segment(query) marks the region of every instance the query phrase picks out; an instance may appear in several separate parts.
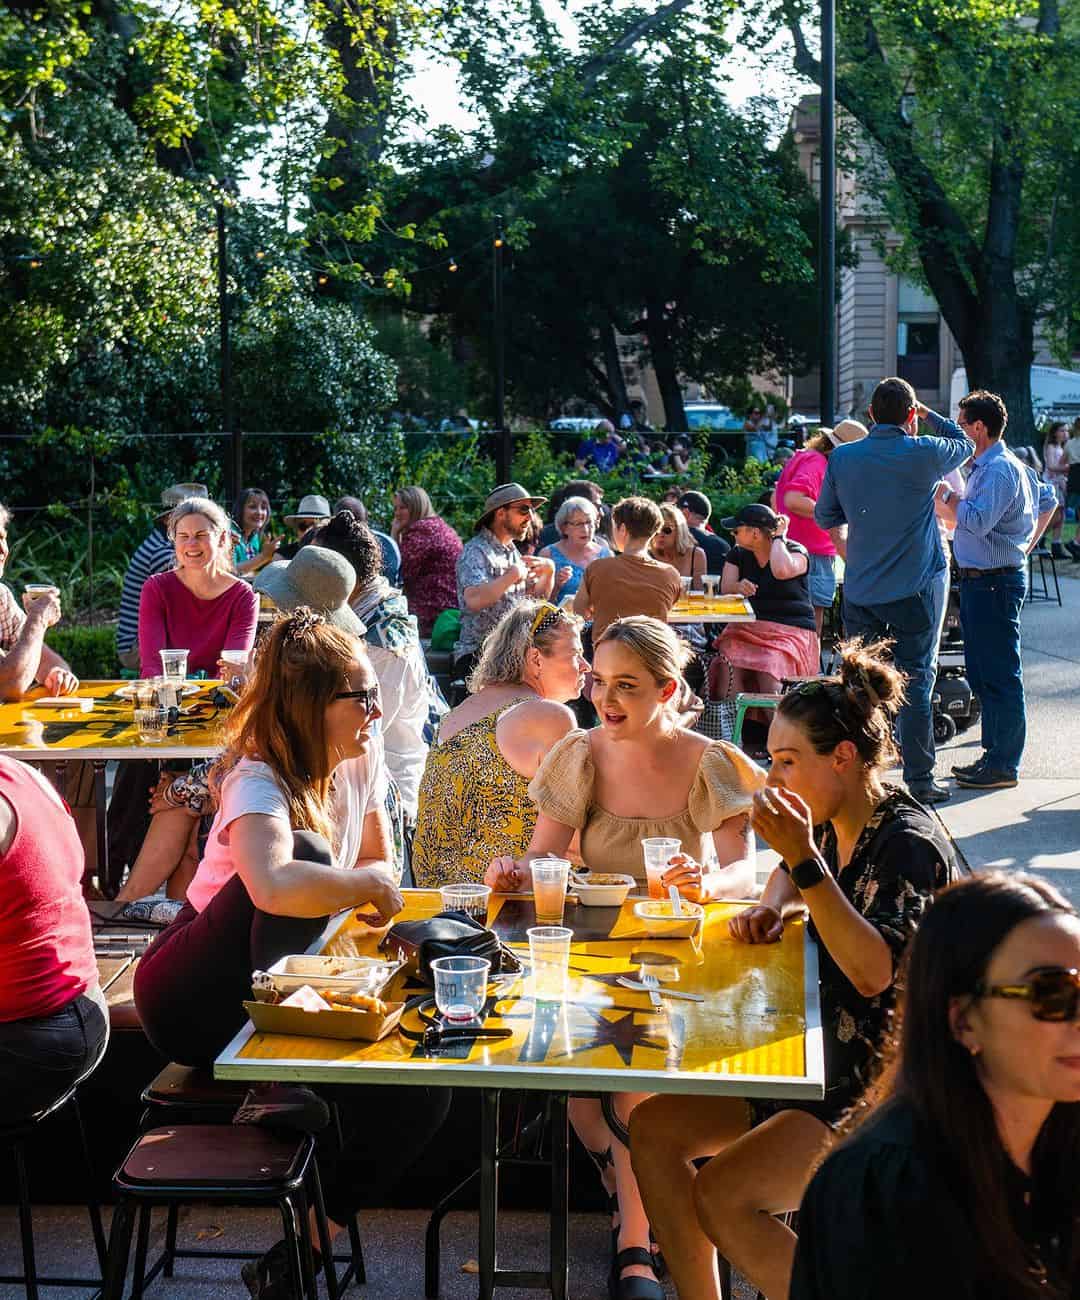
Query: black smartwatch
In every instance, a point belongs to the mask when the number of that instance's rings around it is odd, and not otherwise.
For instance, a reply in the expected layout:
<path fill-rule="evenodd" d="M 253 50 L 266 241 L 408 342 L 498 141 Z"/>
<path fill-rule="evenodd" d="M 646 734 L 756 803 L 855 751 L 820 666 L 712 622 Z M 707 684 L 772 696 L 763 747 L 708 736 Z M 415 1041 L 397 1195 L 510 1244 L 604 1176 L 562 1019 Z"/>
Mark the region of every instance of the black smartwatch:
<path fill-rule="evenodd" d="M 809 857 L 789 868 L 786 863 L 781 863 L 795 885 L 800 891 L 804 891 L 818 884 L 825 878 L 826 873 L 817 857 Z"/>

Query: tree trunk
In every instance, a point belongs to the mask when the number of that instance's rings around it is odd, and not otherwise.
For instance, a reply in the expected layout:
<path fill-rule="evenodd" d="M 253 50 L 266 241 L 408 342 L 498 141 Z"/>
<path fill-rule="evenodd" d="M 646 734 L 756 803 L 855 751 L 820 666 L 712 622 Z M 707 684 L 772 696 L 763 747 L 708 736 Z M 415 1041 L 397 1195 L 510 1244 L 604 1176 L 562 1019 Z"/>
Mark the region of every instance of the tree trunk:
<path fill-rule="evenodd" d="M 649 349 L 665 413 L 665 425 L 668 432 L 686 432 L 687 423 L 670 328 L 663 302 L 657 299 L 647 302 L 647 316 L 644 322 L 649 343 Z"/>
<path fill-rule="evenodd" d="M 1035 442 L 1035 428 L 1031 397 L 1031 369 L 1034 359 L 1033 324 L 1029 314 L 1018 301 L 1015 291 L 989 291 L 982 299 L 989 304 L 986 314 L 989 318 L 966 339 L 958 339 L 964 359 L 968 391 L 983 388 L 999 394 L 1005 403 L 1009 417 L 1007 436 L 1014 445 L 1031 444 Z"/>
<path fill-rule="evenodd" d="M 607 378 L 607 388 L 610 395 L 612 408 L 612 418 L 618 428 L 619 417 L 625 413 L 629 413 L 630 407 L 621 360 L 619 353 L 614 325 L 610 321 L 600 329 L 604 366 Z"/>

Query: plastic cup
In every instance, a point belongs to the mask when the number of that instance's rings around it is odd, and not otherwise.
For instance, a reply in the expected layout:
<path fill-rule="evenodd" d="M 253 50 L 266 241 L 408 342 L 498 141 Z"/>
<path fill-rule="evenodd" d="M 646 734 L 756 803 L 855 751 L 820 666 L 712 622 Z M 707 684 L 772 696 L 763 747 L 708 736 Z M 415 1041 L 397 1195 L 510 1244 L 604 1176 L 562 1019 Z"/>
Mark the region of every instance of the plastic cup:
<path fill-rule="evenodd" d="M 570 946 L 574 931 L 566 927 L 542 925 L 528 929 L 534 998 L 543 1001 L 556 1001 L 565 998 L 568 971 Z"/>
<path fill-rule="evenodd" d="M 653 898 L 661 898 L 665 896 L 661 880 L 669 866 L 671 858 L 678 854 L 681 848 L 681 840 L 672 838 L 646 838 L 641 841 L 643 850 L 645 870 L 649 896 Z"/>
<path fill-rule="evenodd" d="M 464 912 L 482 923 L 486 922 L 489 899 L 492 891 L 489 885 L 470 883 L 461 883 L 443 886 L 439 889 L 443 910 Z"/>
<path fill-rule="evenodd" d="M 161 649 L 160 654 L 164 677 L 174 682 L 183 683 L 187 675 L 187 667 L 189 651 L 185 649 Z"/>
<path fill-rule="evenodd" d="M 539 925 L 560 925 L 563 918 L 570 865 L 568 861 L 552 857 L 534 859 L 531 865 L 535 914 Z"/>
<path fill-rule="evenodd" d="M 721 576 L 712 574 L 703 574 L 702 581 L 707 599 L 711 600 L 715 598 L 717 590 L 721 581 Z"/>
<path fill-rule="evenodd" d="M 169 709 L 157 706 L 139 706 L 134 709 L 134 719 L 138 731 L 140 742 L 151 744 L 164 742 L 167 737 L 169 721 Z"/>
<path fill-rule="evenodd" d="M 680 578 L 682 589 L 682 600 L 689 600 L 693 580 L 692 576 L 684 576 Z"/>
<path fill-rule="evenodd" d="M 41 598 L 51 594 L 59 595 L 59 590 L 55 585 L 44 583 L 28 583 L 25 587 L 25 592 L 31 601 L 35 601 Z"/>
<path fill-rule="evenodd" d="M 218 657 L 220 661 L 238 669 L 243 670 L 247 665 L 249 657 L 248 652 L 243 650 L 227 649 L 220 652 Z"/>
<path fill-rule="evenodd" d="M 437 1009 L 448 1023 L 467 1023 L 479 1020 L 486 998 L 487 985 L 491 964 L 487 959 L 451 956 L 432 960 L 431 965 Z"/>

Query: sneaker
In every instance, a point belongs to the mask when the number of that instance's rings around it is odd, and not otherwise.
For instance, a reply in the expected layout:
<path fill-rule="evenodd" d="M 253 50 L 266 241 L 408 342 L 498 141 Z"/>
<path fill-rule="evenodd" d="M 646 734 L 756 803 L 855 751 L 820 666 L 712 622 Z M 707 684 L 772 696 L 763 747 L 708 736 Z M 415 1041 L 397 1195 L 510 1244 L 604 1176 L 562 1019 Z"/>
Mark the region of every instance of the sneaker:
<path fill-rule="evenodd" d="M 933 780 L 926 782 L 908 785 L 909 793 L 922 804 L 927 805 L 947 802 L 951 796 L 949 788 Z"/>
<path fill-rule="evenodd" d="M 330 1115 L 327 1103 L 310 1088 L 279 1083 L 263 1083 L 251 1088 L 232 1118 L 232 1123 L 238 1125 L 249 1124 L 280 1128 L 314 1135 L 329 1125 Z"/>
<path fill-rule="evenodd" d="M 954 776 L 959 777 L 967 777 L 983 769 L 986 764 L 986 759 L 985 754 L 973 763 L 968 765 L 952 765 L 951 770 Z"/>
<path fill-rule="evenodd" d="M 1068 560 L 1070 557 L 1063 545 L 1059 542 L 1053 542 L 1051 546 L 1051 555 L 1056 560 Z"/>
<path fill-rule="evenodd" d="M 1065 543 L 1065 548 L 1070 554 L 1074 560 L 1080 560 L 1080 545 L 1074 540 Z"/>
<path fill-rule="evenodd" d="M 965 788 L 982 789 L 1011 788 L 1018 786 L 1018 777 L 1001 771 L 996 771 L 984 766 L 975 772 L 964 776 L 956 776 L 957 784 Z"/>
<path fill-rule="evenodd" d="M 241 1276 L 253 1300 L 303 1300 L 301 1293 L 293 1284 L 290 1272 L 287 1243 L 282 1239 L 260 1258 L 246 1263 L 242 1266 Z"/>

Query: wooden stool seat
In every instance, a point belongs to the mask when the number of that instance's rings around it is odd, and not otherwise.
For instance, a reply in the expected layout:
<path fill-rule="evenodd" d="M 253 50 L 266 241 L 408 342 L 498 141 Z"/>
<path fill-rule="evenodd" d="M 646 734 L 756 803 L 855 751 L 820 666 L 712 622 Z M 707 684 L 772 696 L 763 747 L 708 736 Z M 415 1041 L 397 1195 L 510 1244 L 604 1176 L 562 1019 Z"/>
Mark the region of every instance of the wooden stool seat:
<path fill-rule="evenodd" d="M 140 1098 L 145 1105 L 188 1107 L 230 1107 L 234 1109 L 242 1103 L 248 1090 L 245 1084 L 215 1079 L 210 1071 L 202 1068 L 170 1063 L 146 1086 Z"/>
<path fill-rule="evenodd" d="M 167 1128 L 155 1128 L 143 1133 L 129 1153 L 115 1178 L 118 1190 L 137 1190 L 141 1196 L 156 1189 L 164 1198 L 181 1188 L 189 1192 L 212 1191 L 226 1187 L 239 1192 L 297 1185 L 313 1149 L 308 1135 L 286 1136 L 252 1125 L 233 1126 L 193 1124 Z"/>

